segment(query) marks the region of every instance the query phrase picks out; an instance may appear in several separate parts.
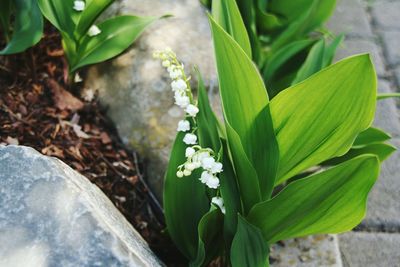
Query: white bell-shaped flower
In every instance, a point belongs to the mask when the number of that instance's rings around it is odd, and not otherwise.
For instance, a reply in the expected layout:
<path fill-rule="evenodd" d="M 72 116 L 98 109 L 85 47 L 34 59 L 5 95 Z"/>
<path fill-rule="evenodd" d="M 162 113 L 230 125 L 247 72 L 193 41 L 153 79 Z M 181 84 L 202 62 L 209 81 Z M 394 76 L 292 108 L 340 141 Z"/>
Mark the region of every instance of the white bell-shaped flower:
<path fill-rule="evenodd" d="M 177 79 L 179 80 L 174 80 L 171 84 L 172 90 L 175 91 L 183 91 L 187 89 L 187 85 L 185 81 L 181 79 Z"/>
<path fill-rule="evenodd" d="M 180 120 L 178 123 L 177 131 L 186 132 L 190 130 L 190 122 L 186 120 Z"/>
<path fill-rule="evenodd" d="M 209 188 L 213 189 L 217 189 L 219 187 L 220 183 L 219 179 L 215 176 L 212 176 L 211 178 L 207 180 L 206 184 Z"/>
<path fill-rule="evenodd" d="M 222 213 L 225 214 L 225 210 L 226 212 L 225 208 L 223 198 L 219 197 L 213 197 L 211 201 L 211 203 L 212 203 L 219 207 Z"/>
<path fill-rule="evenodd" d="M 101 31 L 96 25 L 92 25 L 89 29 L 88 31 L 88 35 L 91 37 L 95 36 L 101 33 Z"/>
<path fill-rule="evenodd" d="M 185 96 L 177 95 L 175 97 L 175 104 L 182 108 L 186 108 L 190 103 L 190 101 L 189 97 Z"/>
<path fill-rule="evenodd" d="M 193 134 L 189 133 L 188 133 L 184 136 L 183 140 L 185 144 L 191 145 L 196 144 L 197 140 L 197 136 Z"/>
<path fill-rule="evenodd" d="M 187 147 L 185 151 L 185 155 L 187 158 L 192 157 L 195 153 L 196 152 L 194 148 L 190 147 Z"/>
<path fill-rule="evenodd" d="M 215 162 L 212 166 L 210 170 L 213 174 L 219 173 L 223 171 L 223 167 L 222 163 L 219 162 Z"/>
<path fill-rule="evenodd" d="M 210 156 L 211 157 L 207 157 L 203 159 L 202 158 L 201 164 L 203 168 L 207 170 L 211 170 L 211 169 L 215 163 L 215 159 L 214 158 Z"/>
<path fill-rule="evenodd" d="M 73 9 L 77 11 L 83 11 L 85 8 L 85 2 L 81 0 L 78 0 L 74 1 Z"/>
<path fill-rule="evenodd" d="M 188 115 L 192 117 L 195 117 L 196 115 L 199 111 L 198 107 L 194 106 L 196 105 L 190 104 L 186 107 L 186 109 L 185 110 Z"/>

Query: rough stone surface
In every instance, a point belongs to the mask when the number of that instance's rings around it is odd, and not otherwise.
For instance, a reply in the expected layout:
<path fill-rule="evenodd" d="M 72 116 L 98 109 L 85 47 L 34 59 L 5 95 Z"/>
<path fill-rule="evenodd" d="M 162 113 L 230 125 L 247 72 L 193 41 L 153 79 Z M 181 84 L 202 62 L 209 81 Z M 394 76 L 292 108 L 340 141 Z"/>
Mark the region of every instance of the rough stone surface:
<path fill-rule="evenodd" d="M 353 55 L 363 53 L 370 53 L 376 69 L 377 74 L 382 77 L 387 75 L 383 61 L 380 49 L 373 40 L 368 40 L 356 38 L 357 39 L 346 39 L 343 43 L 342 47 L 339 48 L 336 55 L 336 59 L 341 59 Z"/>
<path fill-rule="evenodd" d="M 337 7 L 333 15 L 327 25 L 328 29 L 337 34 L 343 33 L 350 37 L 371 37 L 373 36 L 367 13 L 365 8 L 366 4 L 360 0 L 340 0 L 342 1 L 337 1 L 338 3 Z"/>
<path fill-rule="evenodd" d="M 395 80 L 398 88 L 400 88 L 400 66 L 399 66 L 395 68 L 394 71 Z"/>
<path fill-rule="evenodd" d="M 9 267 L 50 267 L 61 266 L 65 267 L 86 266 L 162 266 L 139 235 L 98 188 L 82 176 L 57 159 L 46 157 L 31 148 L 15 146 L 2 146 L 0 150 L 0 266 Z"/>
<path fill-rule="evenodd" d="M 372 15 L 377 23 L 378 27 L 385 29 L 399 29 L 400 31 L 400 26 L 398 22 L 399 13 L 400 9 L 400 2 L 398 1 L 394 1 L 387 0 L 383 1 L 375 1 L 372 7 Z"/>
<path fill-rule="evenodd" d="M 392 98 L 382 100 L 378 101 L 375 115 L 374 126 L 382 129 L 386 131 L 392 135 L 392 137 L 399 138 L 400 136 L 400 117 L 396 105 L 396 100 Z M 378 84 L 378 91 L 381 93 L 390 93 L 394 92 L 393 88 L 388 81 L 380 80 Z"/>
<path fill-rule="evenodd" d="M 288 267 L 292 266 L 301 267 L 340 267 L 342 266 L 338 244 L 337 235 L 317 235 L 303 238 L 299 238 L 285 241 L 279 244 L 272 246 L 270 255 L 272 259 L 271 267 Z"/>
<path fill-rule="evenodd" d="M 390 65 L 393 65 L 400 64 L 400 48 L 399 50 L 400 44 L 400 30 L 398 31 L 384 31 L 382 34 L 382 38 L 384 47 L 386 51 L 387 56 L 387 60 Z"/>
<path fill-rule="evenodd" d="M 400 169 L 400 151 L 398 150 L 393 153 L 391 157 L 382 163 L 380 176 L 370 194 L 368 202 L 368 209 L 367 216 L 363 223 L 364 226 L 376 230 L 395 231 L 400 230 L 400 181 L 399 177 Z M 399 149 L 400 147 L 400 139 L 393 139 L 392 144 Z"/>
<path fill-rule="evenodd" d="M 400 234 L 374 233 L 350 232 L 339 236 L 340 244 L 340 250 L 342 254 L 343 267 L 400 267 Z"/>
<path fill-rule="evenodd" d="M 89 70 L 86 87 L 99 91 L 102 102 L 109 107 L 109 114 L 115 123 L 121 137 L 128 143 L 138 150 L 140 154 L 148 160 L 147 169 L 147 176 L 150 184 L 157 194 L 161 198 L 163 176 L 176 129 L 177 122 L 183 117 L 182 111 L 173 104 L 173 94 L 170 89 L 170 82 L 165 71 L 161 68 L 159 60 L 152 60 L 152 53 L 156 50 L 169 46 L 175 51 L 179 51 L 179 57 L 185 64 L 186 72 L 190 73 L 193 67 L 197 64 L 207 83 L 213 86 L 215 79 L 215 70 L 210 31 L 205 11 L 197 0 L 154 0 L 150 1 L 134 0 L 128 0 L 117 3 L 121 6 L 115 10 L 123 10 L 123 13 L 131 13 L 139 15 L 151 15 L 174 14 L 173 18 L 166 19 L 158 22 L 148 29 L 130 51 L 114 60 L 92 68 Z"/>

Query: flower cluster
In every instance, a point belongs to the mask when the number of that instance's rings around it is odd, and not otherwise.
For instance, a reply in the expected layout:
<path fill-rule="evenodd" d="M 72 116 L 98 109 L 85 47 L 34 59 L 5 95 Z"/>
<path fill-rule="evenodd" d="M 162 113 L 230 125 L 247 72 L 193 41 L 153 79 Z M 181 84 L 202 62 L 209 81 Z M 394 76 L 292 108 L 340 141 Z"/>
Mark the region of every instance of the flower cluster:
<path fill-rule="evenodd" d="M 86 5 L 84 1 L 80 0 L 75 0 L 74 2 L 73 9 L 76 11 L 80 12 L 84 10 Z M 89 29 L 87 34 L 91 37 L 94 36 L 95 36 L 101 33 L 101 31 L 96 25 L 92 25 Z"/>
<path fill-rule="evenodd" d="M 155 52 L 153 56 L 161 60 L 162 62 L 162 66 L 166 68 L 172 81 L 171 83 L 172 91 L 174 92 L 175 104 L 184 110 L 186 114 L 186 118 L 178 123 L 177 131 L 185 132 L 186 133 L 183 139 L 183 142 L 188 145 L 185 152 L 186 162 L 179 166 L 177 172 L 177 177 L 190 176 L 194 170 L 202 168 L 201 176 L 199 180 L 208 187 L 214 189 L 219 189 L 220 181 L 217 175 L 223 171 L 223 165 L 216 160 L 216 156 L 213 150 L 209 148 L 202 148 L 198 143 L 198 139 L 196 133 L 197 128 L 196 117 L 199 111 L 199 110 L 194 100 L 189 82 L 190 79 L 186 77 L 183 64 L 178 61 L 174 52 L 173 52 L 168 48 L 164 50 Z M 212 203 L 219 207 L 223 213 L 225 213 L 225 209 L 223 205 L 223 200 L 219 196 L 212 199 Z"/>

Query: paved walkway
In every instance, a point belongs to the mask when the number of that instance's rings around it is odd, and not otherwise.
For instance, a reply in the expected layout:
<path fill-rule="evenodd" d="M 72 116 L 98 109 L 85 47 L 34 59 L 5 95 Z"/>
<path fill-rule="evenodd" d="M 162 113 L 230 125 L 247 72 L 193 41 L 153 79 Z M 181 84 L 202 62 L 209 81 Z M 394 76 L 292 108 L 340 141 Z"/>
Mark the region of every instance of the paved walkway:
<path fill-rule="evenodd" d="M 335 33 L 344 32 L 347 37 L 343 47 L 338 52 L 338 59 L 357 53 L 370 52 L 374 60 L 379 80 L 379 92 L 400 92 L 400 25 L 398 17 L 400 16 L 400 0 L 340 0 L 337 9 L 328 26 Z M 380 179 L 370 195 L 368 206 L 368 215 L 361 225 L 353 232 L 339 235 L 339 245 L 342 256 L 343 265 L 353 267 L 395 267 L 400 266 L 400 151 L 397 151 L 383 164 Z M 400 148 L 400 103 L 393 99 L 379 101 L 374 125 L 390 133 L 393 137 L 392 144 Z"/>

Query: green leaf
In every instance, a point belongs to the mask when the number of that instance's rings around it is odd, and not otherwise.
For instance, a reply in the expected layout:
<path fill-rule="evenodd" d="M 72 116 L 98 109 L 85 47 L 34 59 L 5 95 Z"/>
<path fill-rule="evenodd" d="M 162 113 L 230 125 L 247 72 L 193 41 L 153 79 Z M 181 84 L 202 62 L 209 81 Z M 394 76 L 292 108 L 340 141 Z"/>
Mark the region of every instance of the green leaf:
<path fill-rule="evenodd" d="M 276 134 L 279 145 L 280 155 L 278 174 L 276 184 L 278 184 L 308 168 L 333 157 L 341 156 L 348 151 L 359 133 L 368 128 L 373 120 L 376 102 L 376 75 L 369 56 L 365 54 L 345 59 L 317 73 L 306 80 L 283 91 L 271 101 L 271 111 Z"/>
<path fill-rule="evenodd" d="M 0 3 L 0 28 L 2 31 L 4 35 L 7 42 L 9 41 L 10 24 L 10 20 L 12 11 L 12 5 L 13 1 L 11 0 L 2 0 Z"/>
<path fill-rule="evenodd" d="M 241 205 L 241 199 L 237 183 L 237 179 L 234 171 L 231 162 L 228 151 L 228 146 L 225 140 L 221 139 L 222 146 L 221 161 L 223 165 L 223 171 L 220 175 L 220 191 L 224 202 L 226 213 L 224 217 L 224 237 L 227 249 L 229 250 L 233 238 L 236 232 L 237 222 L 237 213 L 243 213 Z"/>
<path fill-rule="evenodd" d="M 321 40 L 314 44 L 309 53 L 305 61 L 297 73 L 296 78 L 292 81 L 292 85 L 300 82 L 304 80 L 313 74 L 319 71 L 323 68 L 323 64 L 325 49 L 325 43 L 324 39 L 321 39 Z"/>
<path fill-rule="evenodd" d="M 260 229 L 251 224 L 238 214 L 238 228 L 235 236 L 233 240 L 232 245 L 230 256 L 232 267 L 269 267 L 269 250 L 268 245 L 264 239 L 260 230 Z"/>
<path fill-rule="evenodd" d="M 273 13 L 278 14 L 286 19 L 286 23 L 289 23 L 295 20 L 302 15 L 308 11 L 312 6 L 315 1 L 305 0 L 299 0 L 295 1 L 291 0 L 271 0 L 273 1 L 268 1 L 268 10 Z"/>
<path fill-rule="evenodd" d="M 179 250 L 189 259 L 194 259 L 197 257 L 198 237 L 198 225 L 201 219 L 209 210 L 210 206 L 210 202 L 206 195 L 206 191 L 204 185 L 199 181 L 200 173 L 196 170 L 191 176 L 180 178 L 176 177 L 177 167 L 186 161 L 185 154 L 186 145 L 182 142 L 185 133 L 179 132 L 172 149 L 170 159 L 165 177 L 163 198 L 165 216 L 168 232 Z"/>
<path fill-rule="evenodd" d="M 370 127 L 358 135 L 353 144 L 353 148 L 358 148 L 363 147 L 370 144 L 379 143 L 389 140 L 391 137 L 389 134 L 380 129 L 372 127 Z"/>
<path fill-rule="evenodd" d="M 273 129 L 271 115 L 269 109 L 269 99 L 262 79 L 255 65 L 251 60 L 229 34 L 227 34 L 210 16 L 210 22 L 212 31 L 219 82 L 219 86 L 222 102 L 226 127 L 230 126 L 232 129 L 227 130 L 228 134 L 228 144 L 231 150 L 235 169 L 237 169 L 241 163 L 243 157 L 237 158 L 240 153 L 235 153 L 240 150 L 244 150 L 245 154 L 256 171 L 259 181 L 262 198 L 269 198 L 272 191 L 273 185 L 275 179 L 278 156 L 279 153 L 276 140 Z M 241 180 L 246 178 L 238 174 L 238 179 Z M 237 148 L 231 147 L 238 144 Z"/>
<path fill-rule="evenodd" d="M 204 215 L 200 221 L 198 226 L 199 240 L 197 257 L 189 263 L 189 267 L 197 267 L 206 266 L 218 253 L 221 249 L 223 244 L 222 243 L 223 238 L 221 233 L 222 231 L 222 217 L 220 211 L 215 208 Z"/>
<path fill-rule="evenodd" d="M 250 59 L 252 57 L 251 50 L 251 46 L 247 31 L 243 21 L 239 10 L 235 0 L 213 0 L 212 3 L 212 14 L 216 22 L 228 33 L 229 33 L 245 52 Z"/>
<path fill-rule="evenodd" d="M 71 38 L 73 38 L 73 34 L 76 26 L 73 19 L 79 12 L 73 9 L 74 4 L 74 0 L 65 0 L 61 1 L 49 0 L 37 0 L 38 3 L 43 15 L 49 20 L 51 24 L 57 28 L 62 33 L 67 35 Z"/>
<path fill-rule="evenodd" d="M 101 33 L 95 36 L 91 36 L 85 35 L 78 50 L 77 59 L 73 61 L 71 68 L 73 72 L 77 69 L 86 65 L 92 64 L 104 61 L 118 55 L 128 48 L 151 23 L 159 18 L 153 17 L 142 17 L 123 15 L 125 16 L 120 16 L 109 19 L 97 25 L 101 32 Z"/>
<path fill-rule="evenodd" d="M 358 156 L 365 154 L 372 154 L 377 156 L 380 162 L 382 162 L 388 158 L 395 150 L 396 152 L 396 147 L 393 146 L 389 144 L 379 143 L 375 143 L 377 144 L 371 144 L 358 148 L 353 148 L 349 150 L 346 154 L 340 157 L 333 158 L 323 163 L 322 165 L 336 165 L 349 160 Z"/>
<path fill-rule="evenodd" d="M 196 117 L 198 126 L 198 130 L 197 133 L 201 147 L 213 149 L 216 152 L 220 151 L 221 147 L 219 134 L 218 127 L 221 123 L 220 123 L 212 110 L 204 85 L 200 72 L 197 71 L 198 83 L 198 104 L 199 112 Z"/>
<path fill-rule="evenodd" d="M 327 66 L 331 65 L 337 49 L 342 43 L 344 39 L 344 35 L 342 34 L 341 34 L 340 35 L 334 38 L 330 45 L 327 45 L 325 48 L 323 63 L 323 68 L 327 67 Z"/>
<path fill-rule="evenodd" d="M 378 100 L 383 100 L 388 98 L 399 97 L 400 97 L 400 93 L 380 93 L 382 94 L 378 94 L 377 97 Z"/>
<path fill-rule="evenodd" d="M 39 42 L 42 36 L 43 32 L 43 19 L 39 8 L 37 4 L 36 0 L 16 0 L 13 2 L 15 13 L 15 21 L 14 21 L 12 38 L 4 49 L 0 51 L 0 55 L 15 54 L 23 51 Z"/>
<path fill-rule="evenodd" d="M 94 23 L 98 17 L 102 14 L 107 7 L 112 4 L 115 0 L 94 0 L 96 1 L 87 2 L 85 8 L 81 13 L 76 27 L 76 31 L 78 39 L 79 39 L 85 35 L 89 29 Z"/>
<path fill-rule="evenodd" d="M 366 212 L 366 203 L 367 197 L 379 174 L 379 161 L 375 156 L 369 155 L 363 155 L 320 173 L 292 182 L 275 197 L 272 199 L 256 205 L 251 211 L 248 217 L 248 221 L 261 229 L 264 236 L 269 243 L 273 243 L 277 241 L 297 237 L 314 234 L 331 233 L 339 233 L 350 230 L 356 226 L 364 217 Z"/>

